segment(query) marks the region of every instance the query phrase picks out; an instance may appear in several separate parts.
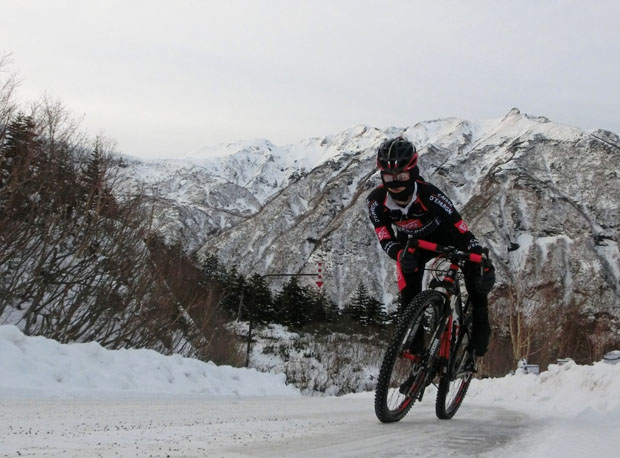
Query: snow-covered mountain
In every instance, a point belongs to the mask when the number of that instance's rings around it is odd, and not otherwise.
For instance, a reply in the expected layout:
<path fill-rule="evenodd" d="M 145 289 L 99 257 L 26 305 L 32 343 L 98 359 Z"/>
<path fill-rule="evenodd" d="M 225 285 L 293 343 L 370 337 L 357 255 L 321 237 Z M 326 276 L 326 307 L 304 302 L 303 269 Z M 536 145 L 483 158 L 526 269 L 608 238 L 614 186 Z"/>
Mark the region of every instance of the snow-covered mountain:
<path fill-rule="evenodd" d="M 124 161 L 128 166 L 120 171 L 125 183 L 121 192 L 132 192 L 139 188 L 160 203 L 160 211 L 157 217 L 161 233 L 170 241 L 182 240 L 189 252 L 198 248 L 210 237 L 238 224 L 261 210 L 266 203 L 292 182 L 297 180 L 316 167 L 347 151 L 352 146 L 349 137 L 356 128 L 332 138 L 312 138 L 293 145 L 278 147 L 267 140 L 258 139 L 253 141 L 221 144 L 188 153 L 181 159 L 144 162 L 134 158 Z"/>
<path fill-rule="evenodd" d="M 212 252 L 227 264 L 237 264 L 241 273 L 313 273 L 321 261 L 326 292 L 336 303 L 345 304 L 360 281 L 388 305 L 395 297 L 394 264 L 380 249 L 366 213 L 365 197 L 380 181 L 375 169 L 375 149 L 383 139 L 401 134 L 409 138 L 419 148 L 421 174 L 451 197 L 478 238 L 491 248 L 500 281 L 493 297 L 498 318 L 508 327 L 512 315 L 531 315 L 533 310 L 547 310 L 547 319 L 552 319 L 557 308 L 577 310 L 583 318 L 607 315 L 605 332 L 616 332 L 620 315 L 620 255 L 618 248 L 620 185 L 620 137 L 602 130 L 589 131 L 554 123 L 543 117 L 532 117 L 513 109 L 501 119 L 478 122 L 450 118 L 418 123 L 411 127 L 380 129 L 360 125 L 337 134 L 280 147 L 263 140 L 199 151 L 181 160 L 150 163 L 132 162 L 125 172 L 165 203 L 161 226 L 169 240 L 181 239 L 190 250 L 197 248 L 200 257 Z M 221 150 L 223 157 L 212 157 Z"/>

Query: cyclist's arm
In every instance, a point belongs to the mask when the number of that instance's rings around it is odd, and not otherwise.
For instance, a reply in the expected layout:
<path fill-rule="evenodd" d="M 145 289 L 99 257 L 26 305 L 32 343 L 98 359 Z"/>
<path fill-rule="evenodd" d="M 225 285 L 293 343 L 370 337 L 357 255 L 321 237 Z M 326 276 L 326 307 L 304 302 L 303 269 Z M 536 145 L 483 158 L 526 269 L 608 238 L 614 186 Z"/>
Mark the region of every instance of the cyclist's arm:
<path fill-rule="evenodd" d="M 390 218 L 389 217 L 387 208 L 380 202 L 374 191 L 367 197 L 367 203 L 369 211 L 369 217 L 375 229 L 377 237 L 382 248 L 392 259 L 397 260 L 397 256 L 400 250 L 404 248 L 402 244 L 398 242 L 393 230 Z"/>
<path fill-rule="evenodd" d="M 426 199 L 432 210 L 439 218 L 441 222 L 440 227 L 451 235 L 452 240 L 456 241 L 457 248 L 469 251 L 480 249 L 480 244 L 449 198 L 442 193 L 439 189 L 432 185 L 429 185 L 429 193 Z"/>

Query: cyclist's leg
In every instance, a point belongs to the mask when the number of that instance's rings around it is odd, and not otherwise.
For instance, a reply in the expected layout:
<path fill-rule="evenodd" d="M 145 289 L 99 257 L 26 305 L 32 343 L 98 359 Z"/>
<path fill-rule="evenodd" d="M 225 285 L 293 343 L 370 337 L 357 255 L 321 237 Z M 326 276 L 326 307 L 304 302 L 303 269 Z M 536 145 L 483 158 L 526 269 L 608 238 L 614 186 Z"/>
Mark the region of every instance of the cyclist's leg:
<path fill-rule="evenodd" d="M 427 253 L 419 255 L 419 268 L 413 273 L 404 274 L 398 269 L 399 280 L 398 282 L 400 291 L 399 312 L 399 318 L 403 313 L 416 295 L 421 292 L 424 273 L 424 266 L 428 260 L 435 257 Z M 410 350 L 412 354 L 420 354 L 424 349 L 424 335 L 420 332 L 415 334 Z"/>
<path fill-rule="evenodd" d="M 419 271 L 411 274 L 398 273 L 403 276 L 399 280 L 400 297 L 399 304 L 399 317 L 403 312 L 411 301 L 422 289 L 422 282 L 424 273 L 423 269 L 419 269 Z"/>
<path fill-rule="evenodd" d="M 416 295 L 421 292 L 424 273 L 424 267 L 427 262 L 434 257 L 433 254 L 427 253 L 421 253 L 418 255 L 419 267 L 415 272 L 406 274 L 401 271 L 399 266 L 397 266 L 397 278 L 400 295 L 399 308 L 399 315 L 403 312 Z"/>
<path fill-rule="evenodd" d="M 467 263 L 464 269 L 465 284 L 472 306 L 472 336 L 469 350 L 475 350 L 476 356 L 482 356 L 487 352 L 491 331 L 488 313 L 488 301 L 487 294 L 482 294 L 477 291 L 474 283 L 475 269 L 480 269 L 479 265 Z"/>

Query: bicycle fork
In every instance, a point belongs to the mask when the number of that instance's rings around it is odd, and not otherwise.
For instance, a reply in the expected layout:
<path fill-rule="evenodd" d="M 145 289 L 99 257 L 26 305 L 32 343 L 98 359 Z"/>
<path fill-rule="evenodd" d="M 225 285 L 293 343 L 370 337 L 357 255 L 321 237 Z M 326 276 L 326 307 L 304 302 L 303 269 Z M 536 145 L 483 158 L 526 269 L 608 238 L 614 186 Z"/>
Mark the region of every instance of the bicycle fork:
<path fill-rule="evenodd" d="M 441 344 L 439 352 L 439 359 L 440 371 L 441 375 L 445 375 L 448 370 L 448 364 L 450 357 L 451 345 L 452 339 L 453 321 L 453 317 L 454 316 L 450 315 L 447 320 L 447 324 L 441 338 Z"/>
<path fill-rule="evenodd" d="M 426 386 L 431 383 L 435 375 L 436 371 L 434 366 L 437 361 L 437 352 L 439 346 L 439 357 L 442 358 L 442 353 L 445 352 L 446 344 L 445 339 L 450 337 L 450 333 L 452 318 L 450 315 L 447 327 L 445 320 L 442 328 L 437 329 L 436 335 L 432 337 L 429 351 L 424 358 L 420 361 L 419 356 L 415 356 L 407 352 L 402 356 L 418 364 L 416 370 L 411 372 L 407 380 L 401 385 L 400 390 L 401 393 L 421 401 L 423 397 Z M 450 350 L 450 343 L 448 339 L 447 347 L 448 355 Z"/>
<path fill-rule="evenodd" d="M 454 294 L 446 298 L 444 313 L 443 327 L 434 340 L 431 349 L 430 355 L 433 360 L 433 364 L 435 367 L 435 373 L 441 376 L 448 374 L 451 355 L 452 345 L 454 337 L 458 335 L 460 329 L 456 302 L 458 298 Z M 444 314 L 448 314 L 447 318 Z"/>
<path fill-rule="evenodd" d="M 448 295 L 445 290 L 441 291 L 446 297 L 442 317 L 442 326 L 438 328 L 436 334 L 432 336 L 430 349 L 423 361 L 419 362 L 418 370 L 410 374 L 408 379 L 401 387 L 401 393 L 411 396 L 412 394 L 421 402 L 424 393 L 425 387 L 432 382 L 436 375 L 444 376 L 448 371 L 451 353 L 453 335 L 453 331 L 458 334 L 458 317 L 455 310 L 455 303 L 458 298 L 454 295 Z M 407 352 L 402 356 L 413 361 L 417 357 Z M 419 377 L 419 371 L 423 369 L 425 365 L 428 369 L 424 371 L 424 377 Z"/>

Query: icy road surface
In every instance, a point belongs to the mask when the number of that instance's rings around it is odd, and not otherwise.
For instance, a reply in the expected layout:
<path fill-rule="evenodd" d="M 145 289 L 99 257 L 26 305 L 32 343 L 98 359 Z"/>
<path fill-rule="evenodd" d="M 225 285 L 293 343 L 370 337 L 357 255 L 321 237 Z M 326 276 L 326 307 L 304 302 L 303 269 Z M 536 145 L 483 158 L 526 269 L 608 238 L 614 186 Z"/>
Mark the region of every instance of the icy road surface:
<path fill-rule="evenodd" d="M 434 414 L 434 404 L 430 399 L 414 407 L 402 422 L 394 424 L 381 424 L 374 415 L 373 400 L 370 395 L 336 398 L 266 398 L 246 400 L 206 400 L 54 401 L 0 401 L 0 456 L 101 457 L 412 457 L 477 456 L 499 451 L 523 436 L 529 426 L 526 415 L 496 408 L 465 405 L 452 421 L 439 421 Z"/>

